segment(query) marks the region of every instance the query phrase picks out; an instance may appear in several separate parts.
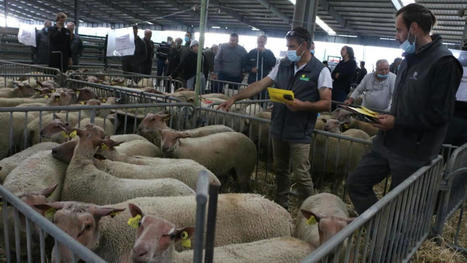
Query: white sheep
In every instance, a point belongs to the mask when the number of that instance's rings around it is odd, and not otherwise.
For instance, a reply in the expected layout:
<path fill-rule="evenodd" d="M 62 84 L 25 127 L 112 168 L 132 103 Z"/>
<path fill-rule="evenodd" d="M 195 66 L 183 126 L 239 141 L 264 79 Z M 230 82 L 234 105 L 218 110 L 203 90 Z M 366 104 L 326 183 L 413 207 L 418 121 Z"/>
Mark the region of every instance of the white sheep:
<path fill-rule="evenodd" d="M 52 142 L 43 142 L 45 143 L 40 143 L 27 148 L 24 150 L 4 159 L 0 160 L 0 183 L 2 183 L 8 174 L 15 168 L 24 160 L 36 153 L 40 151 L 51 150 L 59 144 Z"/>
<path fill-rule="evenodd" d="M 37 192 L 51 185 L 58 185 L 57 190 L 50 196 L 51 200 L 60 200 L 60 195 L 67 166 L 66 164 L 52 157 L 50 150 L 38 152 L 19 163 L 19 165 L 11 171 L 4 181 L 3 186 L 15 195 L 19 195 L 32 192 Z"/>
<path fill-rule="evenodd" d="M 61 202 L 48 204 L 54 208 L 59 209 L 55 215 L 55 219 L 59 219 L 57 225 L 75 238 L 83 228 L 83 222 L 91 223 L 91 227 L 86 229 L 79 240 L 85 246 L 93 250 L 108 262 L 120 262 L 129 259 L 129 254 L 135 240 L 135 229 L 131 228 L 127 223 L 130 217 L 133 217 L 142 210 L 149 215 L 155 215 L 165 219 L 178 226 L 191 226 L 195 224 L 196 212 L 196 202 L 194 196 L 178 196 L 176 197 L 153 197 L 137 198 L 109 206 L 98 206 L 91 204 L 76 203 L 72 205 Z M 290 236 L 293 229 L 292 219 L 289 213 L 279 205 L 258 195 L 252 194 L 219 194 L 216 222 L 215 246 L 219 246 L 236 243 L 250 242 L 263 239 L 285 236 Z M 130 212 L 124 211 L 111 218 L 110 216 L 113 212 L 128 208 L 130 203 Z M 62 256 L 67 254 L 61 248 Z M 48 206 L 41 206 L 45 209 Z"/>
<path fill-rule="evenodd" d="M 131 259 L 135 262 L 147 263 L 152 262 L 170 262 L 185 263 L 192 262 L 193 258 L 193 250 L 185 251 L 179 253 L 174 250 L 174 243 L 181 241 L 181 244 L 187 245 L 187 240 L 193 236 L 194 228 L 189 225 L 180 225 L 158 215 L 144 214 L 139 207 L 131 204 L 128 206 L 133 217 L 139 219 L 136 242 L 131 251 Z M 251 262 L 260 263 L 279 263 L 300 262 L 317 247 L 307 242 L 291 237 L 284 236 L 277 238 L 272 238 L 246 243 L 225 245 L 214 249 L 214 262 L 231 263 Z M 311 225 L 319 227 L 320 235 L 320 245 L 326 241 L 342 229 L 348 224 L 348 220 L 336 217 L 322 216 L 313 212 L 302 210 L 302 212 L 308 219 L 312 219 Z"/>
<path fill-rule="evenodd" d="M 121 134 L 117 135 L 114 135 L 110 136 L 110 139 L 118 143 L 122 143 L 131 141 L 136 140 L 145 140 L 147 139 L 142 136 L 137 134 Z"/>
<path fill-rule="evenodd" d="M 199 163 L 207 168 L 215 174 L 221 180 L 233 175 L 237 183 L 237 190 L 246 192 L 249 192 L 250 177 L 256 164 L 257 158 L 256 146 L 248 137 L 241 133 L 235 132 L 230 132 L 218 133 L 205 136 L 192 138 L 187 134 L 168 129 L 161 130 L 162 137 L 161 148 L 164 156 L 181 159 L 191 159 Z"/>
<path fill-rule="evenodd" d="M 95 117 L 93 121 L 94 122 L 91 122 L 91 118 L 86 117 L 86 118 L 81 119 L 79 123 L 75 125 L 78 128 L 84 127 L 88 124 L 92 124 L 91 123 L 100 127 L 104 129 L 105 135 L 109 136 L 114 134 L 115 128 L 111 120 L 107 118 Z"/>
<path fill-rule="evenodd" d="M 346 205 L 338 196 L 328 193 L 321 193 L 310 196 L 306 199 L 301 205 L 299 210 L 313 211 L 315 213 L 322 215 L 329 216 L 333 216 L 345 219 L 349 219 L 349 215 L 348 210 Z M 306 218 L 304 214 L 298 213 L 297 215 L 294 236 L 295 237 L 308 242 L 316 247 L 320 245 L 320 236 L 318 230 L 318 225 L 312 225 L 310 226 L 307 222 L 308 218 Z"/>
<path fill-rule="evenodd" d="M 162 157 L 162 153 L 158 146 L 155 145 L 147 140 L 143 138 L 143 140 L 131 140 L 133 141 L 124 142 L 121 144 L 115 147 L 117 151 L 123 154 L 130 156 L 137 156 L 158 157 Z"/>
<path fill-rule="evenodd" d="M 154 113 L 150 113 L 143 119 L 138 127 L 138 133 L 156 145 L 160 147 L 160 132 L 164 129 L 169 129 L 167 122 L 170 120 L 171 116 L 170 114 L 159 113 L 155 114 Z M 190 135 L 190 137 L 200 137 L 212 134 L 224 132 L 229 132 L 233 131 L 231 128 L 223 125 L 211 125 L 193 129 L 185 130 L 183 132 Z"/>
<path fill-rule="evenodd" d="M 13 107 L 17 106 L 21 104 L 30 103 L 47 103 L 48 99 L 46 98 L 0 98 L 0 107 Z"/>
<path fill-rule="evenodd" d="M 96 168 L 94 164 L 94 156 L 98 148 L 102 143 L 102 139 L 93 132 L 93 130 L 87 127 L 86 130 L 77 129 L 77 134 L 79 137 L 77 145 L 74 150 L 73 156 L 67 169 L 62 192 L 62 200 L 72 200 L 102 204 L 107 204 L 124 201 L 133 198 L 141 196 L 161 196 L 190 195 L 194 193 L 193 190 L 178 180 L 172 179 L 156 179 L 148 180 L 126 179 L 117 178 L 107 173 Z"/>
<path fill-rule="evenodd" d="M 63 124 L 68 124 L 69 127 L 74 127 L 78 122 L 80 116 L 79 116 L 78 112 L 60 112 L 58 113 L 53 113 L 43 114 L 42 116 L 38 116 L 30 121 L 27 126 L 28 134 L 28 139 L 32 145 L 36 144 L 42 141 L 47 141 L 48 138 L 41 138 L 41 132 L 47 125 L 52 124 L 59 124 L 53 120 L 58 119 Z M 62 130 L 55 129 L 59 135 L 51 134 L 47 137 L 51 138 L 55 138 L 56 142 L 61 143 L 68 139 L 66 134 L 62 133 Z"/>

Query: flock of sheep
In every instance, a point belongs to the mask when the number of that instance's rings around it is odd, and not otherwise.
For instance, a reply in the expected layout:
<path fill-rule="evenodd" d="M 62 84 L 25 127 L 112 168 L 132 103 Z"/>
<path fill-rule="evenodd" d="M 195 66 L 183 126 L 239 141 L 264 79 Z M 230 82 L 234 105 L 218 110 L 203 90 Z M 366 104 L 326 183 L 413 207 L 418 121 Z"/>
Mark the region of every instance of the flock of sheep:
<path fill-rule="evenodd" d="M 138 121 L 138 134 L 114 134 L 119 124 L 114 110 L 97 110 L 92 118 L 90 109 L 78 111 L 30 112 L 0 113 L 0 124 L 3 128 L 0 137 L 0 181 L 2 185 L 75 239 L 109 262 L 191 262 L 193 257 L 192 245 L 194 232 L 196 203 L 194 196 L 198 174 L 207 170 L 212 184 L 220 184 L 230 179 L 235 182 L 235 193 L 219 194 L 215 238 L 214 262 L 299 262 L 321 244 L 346 226 L 351 220 L 345 204 L 339 197 L 329 193 L 322 193 L 311 196 L 302 203 L 297 217 L 294 221 L 289 212 L 277 204 L 257 194 L 251 194 L 250 178 L 258 161 L 258 151 L 269 144 L 269 122 L 256 123 L 252 120 L 229 119 L 225 123 L 230 125 L 210 125 L 193 129 L 177 130 L 168 127 L 169 120 L 177 117 L 161 111 L 147 114 Z M 61 87 L 53 81 L 36 81 L 33 77 L 22 81 L 2 80 L 0 92 L 0 107 L 90 105 L 117 104 L 116 98 L 100 98 L 89 88 L 75 90 Z M 343 179 L 347 170 L 354 166 L 369 147 L 365 145 L 327 136 L 325 132 L 314 136 L 310 158 L 315 174 L 322 178 Z M 376 130 L 343 111 L 319 115 L 315 129 L 340 134 L 370 142 Z M 240 104 L 233 107 L 234 112 L 270 120 L 270 111 L 257 104 Z M 59 252 L 60 262 L 72 262 L 72 252 L 62 244 L 54 244 L 50 256 L 55 263 Z M 202 97 L 202 107 L 209 107 L 226 99 L 224 94 L 207 94 Z M 192 91 L 180 90 L 168 95 L 190 103 L 194 96 Z M 11 155 L 15 145 L 20 145 L 25 142 L 28 147 Z M 215 122 L 216 115 L 206 114 L 207 123 Z M 10 230 L 10 247 L 14 250 L 14 231 Z M 249 130 L 258 131 L 263 135 L 247 136 Z M 12 211 L 8 211 L 9 225 L 13 225 Z M 22 244 L 25 245 L 24 225 L 22 225 Z M 36 241 L 40 234 L 33 230 L 33 237 Z M 37 253 L 38 246 L 34 245 L 33 250 Z M 350 153 L 343 156 L 344 149 Z M 88 77 L 88 81 L 98 81 Z"/>

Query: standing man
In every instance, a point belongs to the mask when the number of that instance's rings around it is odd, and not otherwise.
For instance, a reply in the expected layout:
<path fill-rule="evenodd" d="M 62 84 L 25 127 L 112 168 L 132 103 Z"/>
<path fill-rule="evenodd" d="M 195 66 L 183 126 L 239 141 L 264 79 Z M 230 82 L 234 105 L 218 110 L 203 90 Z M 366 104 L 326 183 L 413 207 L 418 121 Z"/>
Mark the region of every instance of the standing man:
<path fill-rule="evenodd" d="M 156 53 L 157 61 L 157 74 L 158 76 L 162 76 L 166 75 L 166 64 L 170 50 L 170 46 L 168 43 L 170 39 L 169 40 L 169 36 L 167 39 L 167 42 L 162 42 L 157 49 L 157 55 Z"/>
<path fill-rule="evenodd" d="M 133 55 L 123 56 L 122 59 L 122 70 L 125 72 L 141 73 L 142 72 L 143 62 L 146 60 L 147 56 L 146 46 L 144 41 L 138 36 L 138 29 L 136 25 L 133 28 L 135 50 Z"/>
<path fill-rule="evenodd" d="M 190 90 L 194 90 L 195 86 L 196 79 L 197 61 L 197 56 L 199 44 L 197 40 L 192 40 L 190 46 L 191 44 L 191 49 L 189 54 L 183 58 L 171 77 L 175 78 L 178 76 L 182 77 L 186 82 L 186 88 Z M 205 89 L 205 75 L 201 73 L 201 80 L 200 89 L 202 93 Z M 202 58 L 202 64 L 201 62 L 202 70 L 200 71 L 204 72 L 204 70 L 208 65 L 203 53 Z"/>
<path fill-rule="evenodd" d="M 223 81 L 227 81 L 241 83 L 243 79 L 242 68 L 243 59 L 247 52 L 243 47 L 238 45 L 239 38 L 237 33 L 231 33 L 229 43 L 221 44 L 218 52 L 215 58 L 214 67 L 215 74 L 213 74 L 213 79 L 217 79 Z M 214 85 L 214 92 L 223 93 L 223 85 Z M 238 85 L 233 85 L 233 89 L 238 89 Z"/>
<path fill-rule="evenodd" d="M 146 51 L 146 57 L 144 61 L 143 62 L 142 70 L 142 74 L 151 75 L 153 62 L 154 52 L 154 42 L 151 40 L 152 36 L 152 32 L 150 29 L 146 29 L 144 33 L 144 37 L 143 39 L 145 43 Z M 163 61 L 164 69 L 165 67 L 165 61 Z M 159 69 L 159 64 L 158 66 L 158 71 Z"/>
<path fill-rule="evenodd" d="M 67 72 L 68 68 L 72 63 L 71 51 L 70 47 L 71 37 L 71 32 L 65 28 L 65 22 L 67 17 L 64 13 L 60 12 L 56 14 L 56 25 L 49 29 L 48 35 L 49 41 L 49 66 L 60 69 L 63 72 Z"/>
<path fill-rule="evenodd" d="M 36 32 L 36 47 L 32 47 L 33 51 L 33 62 L 36 64 L 43 64 L 48 65 L 49 63 L 49 44 L 48 31 L 52 24 L 51 21 L 47 20 L 44 23 L 44 28 Z"/>
<path fill-rule="evenodd" d="M 399 66 L 402 61 L 402 59 L 400 58 L 395 58 L 393 62 L 390 66 L 390 71 L 395 74 L 397 75 L 398 73 Z"/>
<path fill-rule="evenodd" d="M 381 130 L 374 140 L 372 151 L 363 158 L 356 169 L 347 179 L 347 185 L 351 199 L 358 213 L 362 213 L 378 200 L 372 187 L 391 174 L 392 179 L 391 190 L 421 167 L 430 163 L 433 158 L 438 155 L 454 110 L 455 95 L 462 76 L 462 68 L 459 62 L 443 44 L 440 35 L 429 35 L 436 20 L 432 12 L 424 6 L 417 4 L 410 4 L 400 9 L 396 15 L 396 38 L 404 52 L 405 58 L 402 62 L 396 80 L 396 84 L 390 114 L 379 115 L 377 124 L 373 125 Z"/>
<path fill-rule="evenodd" d="M 276 181 L 277 189 L 275 201 L 284 207 L 288 208 L 288 194 L 290 186 L 289 179 L 289 163 L 297 183 L 297 191 L 301 202 L 313 193 L 313 185 L 309 171 L 310 167 L 309 156 L 311 139 L 318 112 L 329 111 L 331 106 L 332 84 L 330 73 L 319 60 L 314 57 L 310 51 L 311 35 L 305 28 L 297 27 L 287 33 L 286 37 L 288 50 L 286 58 L 281 60 L 272 70 L 267 77 L 251 84 L 246 88 L 218 107 L 223 109 L 228 110 L 235 101 L 254 96 L 274 84 L 276 88 L 293 91 L 296 99 L 286 104 L 274 103 L 270 129 L 273 145 L 274 166 L 276 174 Z"/>
<path fill-rule="evenodd" d="M 260 35 L 257 39 L 257 47 L 249 52 L 245 58 L 245 71 L 249 73 L 248 80 L 248 84 L 258 81 L 266 77 L 275 65 L 276 63 L 276 59 L 274 55 L 270 50 L 265 48 L 267 41 L 267 37 L 264 35 Z M 259 99 L 267 99 L 267 91 L 265 90 L 259 94 Z"/>
<path fill-rule="evenodd" d="M 390 72 L 389 71 L 389 64 L 387 60 L 381 59 L 376 62 L 376 72 L 371 73 L 366 75 L 361 82 L 352 93 L 349 99 L 345 101 L 345 104 L 349 105 L 353 103 L 355 99 L 361 96 L 363 97 L 362 106 L 378 111 L 389 111 L 390 109 L 395 83 L 396 75 Z"/>
<path fill-rule="evenodd" d="M 332 99 L 336 101 L 343 102 L 347 96 L 350 91 L 350 87 L 354 79 L 357 66 L 355 60 L 354 56 L 354 52 L 352 48 L 348 46 L 344 46 L 341 50 L 341 55 L 343 59 L 337 65 L 332 73 L 332 77 L 334 81 L 333 86 Z"/>
<path fill-rule="evenodd" d="M 358 71 L 357 80 L 357 84 L 360 84 L 363 79 L 367 73 L 367 69 L 365 67 L 365 61 L 361 61 L 360 63 L 360 67 Z"/>
<path fill-rule="evenodd" d="M 73 22 L 69 22 L 68 24 L 67 22 L 67 28 L 70 32 L 71 34 L 71 46 L 70 46 L 72 58 L 72 64 L 74 65 L 78 65 L 79 63 L 80 58 L 82 55 L 83 49 L 84 49 L 82 41 L 77 34 L 74 33 L 75 28 L 75 24 Z"/>
<path fill-rule="evenodd" d="M 209 76 L 209 75 L 213 73 L 214 71 L 214 60 L 216 55 L 218 51 L 218 45 L 214 44 L 211 47 L 211 48 L 204 52 L 205 57 L 207 61 L 208 66 L 207 71 L 206 80 Z"/>

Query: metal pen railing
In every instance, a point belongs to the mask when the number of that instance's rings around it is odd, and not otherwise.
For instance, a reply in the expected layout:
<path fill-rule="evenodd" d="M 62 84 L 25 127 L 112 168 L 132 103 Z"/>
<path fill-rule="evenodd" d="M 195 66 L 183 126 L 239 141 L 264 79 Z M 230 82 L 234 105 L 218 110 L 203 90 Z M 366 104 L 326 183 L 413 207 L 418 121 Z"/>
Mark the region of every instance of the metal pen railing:
<path fill-rule="evenodd" d="M 49 262 L 45 244 L 45 234 L 50 235 L 55 241 L 69 248 L 73 254 L 73 258 L 77 258 L 90 263 L 106 262 L 90 250 L 82 245 L 33 209 L 7 190 L 2 186 L 0 186 L 0 196 L 3 202 L 2 211 L 3 224 L 6 262 L 21 262 L 23 258 L 21 243 L 21 236 L 25 235 L 26 243 L 26 252 L 27 262 L 40 262 L 42 263 Z M 8 227 L 10 215 L 13 215 L 14 240 L 10 240 L 9 227 Z M 40 255 L 33 255 L 33 246 L 39 246 Z M 14 244 L 14 250 L 16 257 L 13 261 L 12 254 L 13 242 Z M 38 236 L 39 240 L 33 243 L 33 238 Z M 20 219 L 19 212 L 24 218 L 24 223 Z M 60 256 L 58 250 L 57 252 L 58 259 Z"/>
<path fill-rule="evenodd" d="M 315 262 L 408 262 L 412 256 L 430 233 L 431 221 L 442 175 L 443 159 L 439 155 L 430 165 L 422 167 L 377 202 L 358 217 L 349 225 L 319 247 L 301 262 Z"/>

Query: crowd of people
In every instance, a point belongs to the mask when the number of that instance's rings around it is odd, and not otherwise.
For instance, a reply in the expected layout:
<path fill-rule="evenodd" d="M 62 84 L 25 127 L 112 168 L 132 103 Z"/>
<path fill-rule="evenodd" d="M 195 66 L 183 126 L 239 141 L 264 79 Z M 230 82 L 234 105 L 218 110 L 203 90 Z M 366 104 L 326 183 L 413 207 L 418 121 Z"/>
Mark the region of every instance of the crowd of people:
<path fill-rule="evenodd" d="M 72 65 L 78 65 L 84 49 L 83 43 L 79 36 L 75 32 L 75 26 L 73 22 L 66 23 L 67 15 L 61 12 L 56 15 L 55 25 L 52 25 L 52 22 L 47 20 L 44 24 L 44 28 L 36 32 L 36 47 L 33 47 L 32 54 L 32 59 L 35 64 L 44 64 L 61 70 L 64 72 Z"/>

